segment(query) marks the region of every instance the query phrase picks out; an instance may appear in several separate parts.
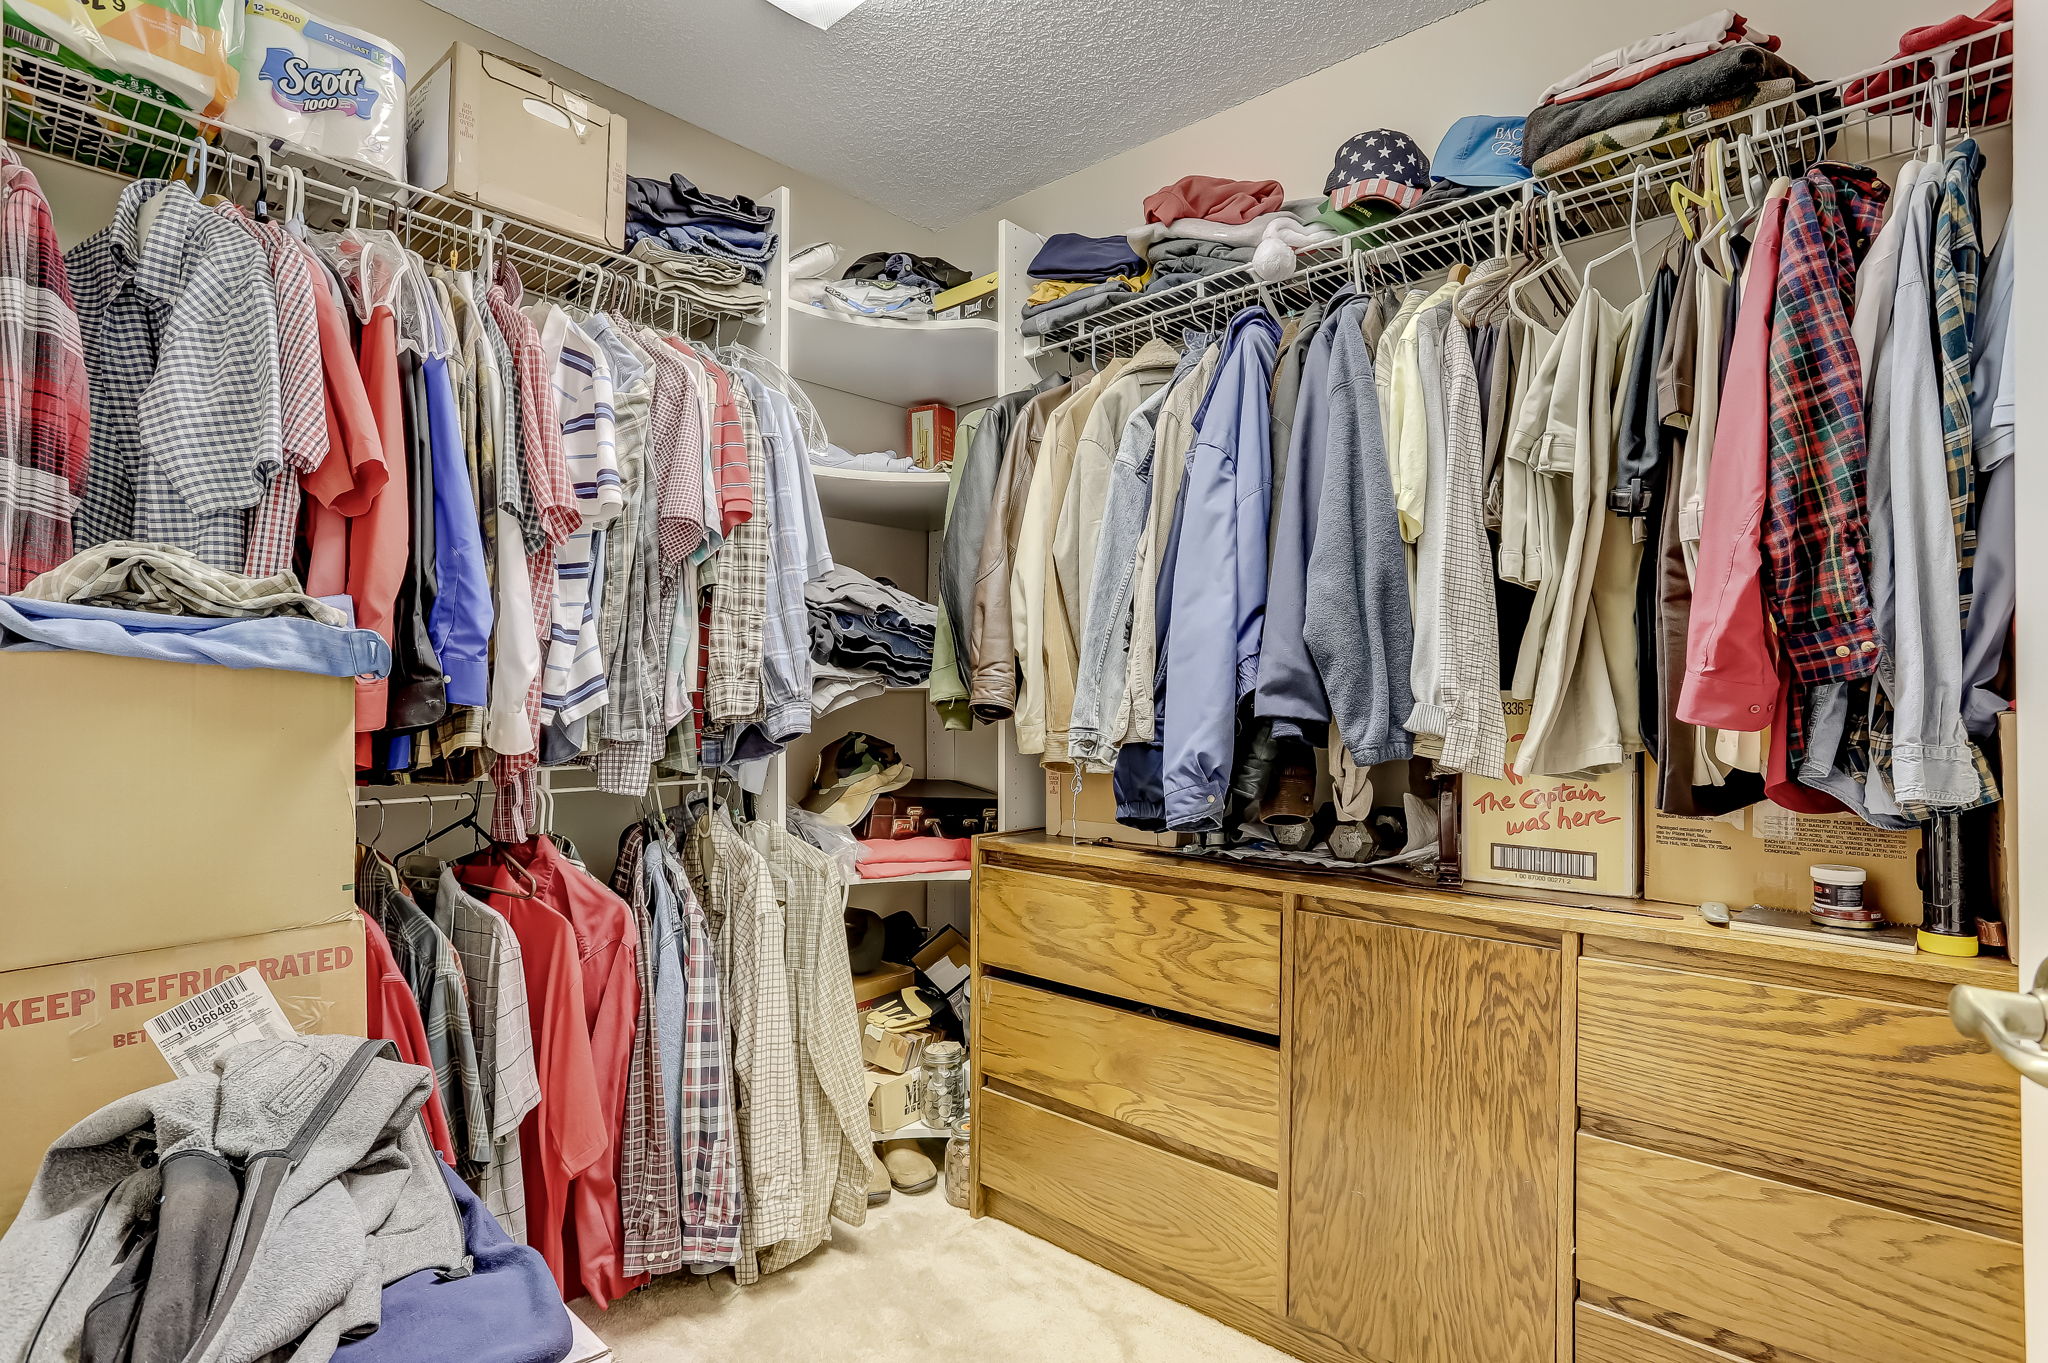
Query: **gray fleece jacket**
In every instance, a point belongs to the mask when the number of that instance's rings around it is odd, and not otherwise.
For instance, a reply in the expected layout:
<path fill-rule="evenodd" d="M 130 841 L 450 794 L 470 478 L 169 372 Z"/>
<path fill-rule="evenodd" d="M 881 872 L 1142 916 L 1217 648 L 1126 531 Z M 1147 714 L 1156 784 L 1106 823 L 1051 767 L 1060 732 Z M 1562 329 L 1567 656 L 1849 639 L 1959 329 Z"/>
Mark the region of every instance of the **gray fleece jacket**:
<path fill-rule="evenodd" d="M 0 1360 L 47 1363 L 77 1358 L 87 1330 L 105 1332 L 104 1316 L 125 1311 L 136 1321 L 133 1356 L 155 1363 L 325 1363 L 345 1333 L 375 1327 L 385 1284 L 427 1268 L 461 1271 L 465 1253 L 459 1218 L 417 1115 L 434 1082 L 430 1071 L 383 1058 L 389 1046 L 352 1037 L 314 1036 L 236 1046 L 216 1059 L 215 1070 L 124 1096 L 81 1121 L 51 1145 L 25 1205 L 0 1244 Z M 153 1262 L 138 1276 L 131 1240 L 156 1236 Z M 119 1295 L 127 1276 L 140 1309 Z"/>

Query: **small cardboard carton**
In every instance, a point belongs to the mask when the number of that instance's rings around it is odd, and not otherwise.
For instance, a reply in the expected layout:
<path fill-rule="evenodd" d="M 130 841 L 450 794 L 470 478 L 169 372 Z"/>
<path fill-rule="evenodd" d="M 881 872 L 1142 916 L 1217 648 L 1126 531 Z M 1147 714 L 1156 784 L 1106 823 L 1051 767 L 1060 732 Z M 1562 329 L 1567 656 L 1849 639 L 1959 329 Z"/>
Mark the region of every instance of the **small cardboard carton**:
<path fill-rule="evenodd" d="M 1639 883 L 1638 761 L 1632 757 L 1612 771 L 1591 778 L 1517 777 L 1511 771 L 1530 717 L 1530 702 L 1503 696 L 1508 726 L 1508 779 L 1499 781 L 1468 776 L 1462 779 L 1462 874 L 1465 881 L 1605 896 L 1634 897 Z"/>
<path fill-rule="evenodd" d="M 1692 905 L 1718 900 L 1738 912 L 1756 903 L 1767 908 L 1806 911 L 1814 900 L 1810 868 L 1816 864 L 1850 865 L 1866 870 L 1865 902 L 1877 906 L 1892 923 L 1918 924 L 1924 905 L 1917 872 L 1923 842 L 1922 833 L 1879 830 L 1850 814 L 1814 815 L 1796 813 L 1768 801 L 1724 816 L 1703 818 L 1673 816 L 1645 808 L 1645 899 Z"/>
<path fill-rule="evenodd" d="M 923 1092 L 923 1076 L 920 1068 L 913 1067 L 896 1074 L 871 1069 L 865 1070 L 871 1129 L 877 1136 L 885 1136 L 920 1121 Z"/>

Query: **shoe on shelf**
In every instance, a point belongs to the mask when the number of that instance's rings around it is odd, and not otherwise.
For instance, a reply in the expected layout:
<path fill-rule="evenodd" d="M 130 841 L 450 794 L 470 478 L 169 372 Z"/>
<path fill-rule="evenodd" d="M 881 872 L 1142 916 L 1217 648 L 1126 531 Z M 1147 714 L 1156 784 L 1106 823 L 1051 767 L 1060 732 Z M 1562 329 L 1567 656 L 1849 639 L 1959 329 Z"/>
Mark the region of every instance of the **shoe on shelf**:
<path fill-rule="evenodd" d="M 887 1202 L 891 1196 L 892 1186 L 890 1174 L 882 1159 L 876 1158 L 872 1164 L 868 1182 L 867 1201 L 870 1208 Z"/>
<path fill-rule="evenodd" d="M 895 1190 L 909 1194 L 924 1193 L 935 1187 L 938 1180 L 938 1167 L 920 1148 L 914 1139 L 884 1141 L 881 1145 L 882 1163 L 886 1168 L 889 1180 Z"/>

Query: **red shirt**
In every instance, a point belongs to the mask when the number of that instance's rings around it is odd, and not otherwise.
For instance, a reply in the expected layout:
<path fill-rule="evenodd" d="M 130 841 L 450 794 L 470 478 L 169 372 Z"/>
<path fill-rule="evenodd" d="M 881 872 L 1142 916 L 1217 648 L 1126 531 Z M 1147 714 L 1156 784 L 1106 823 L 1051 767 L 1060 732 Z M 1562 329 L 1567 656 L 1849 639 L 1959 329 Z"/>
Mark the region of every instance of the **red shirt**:
<path fill-rule="evenodd" d="M 595 1105 L 606 1131 L 610 1158 L 596 1160 L 577 1177 L 571 1192 L 566 1248 L 582 1291 L 602 1307 L 648 1280 L 644 1277 L 627 1278 L 622 1269 L 623 1224 L 618 1197 L 618 1171 L 633 1043 L 640 1007 L 636 929 L 630 907 L 607 887 L 577 867 L 544 835 L 500 849 L 533 875 L 539 899 L 560 913 L 574 929 L 580 964 L 581 996 L 596 1089 Z"/>
<path fill-rule="evenodd" d="M 349 593 L 348 519 L 364 514 L 373 504 L 389 478 L 380 432 L 355 356 L 342 303 L 321 270 L 316 270 L 314 293 L 316 318 L 325 378 L 325 403 L 330 455 L 300 481 L 309 504 L 307 514 L 308 565 L 305 583 L 308 593 L 319 597 Z"/>
<path fill-rule="evenodd" d="M 721 367 L 694 350 L 690 354 L 702 365 L 713 387 L 714 428 L 708 437 L 712 440 L 710 464 L 720 516 L 720 532 L 729 536 L 735 526 L 752 518 L 756 510 L 753 503 L 752 483 L 744 432 L 729 376 Z M 668 343 L 680 350 L 685 348 L 681 342 L 671 337 Z"/>
<path fill-rule="evenodd" d="M 400 970 L 384 932 L 373 919 L 357 911 L 365 931 L 368 987 L 366 1028 L 369 1038 L 394 1042 L 401 1061 L 434 1071 L 434 1064 L 417 1002 Z M 454 1165 L 454 1141 L 436 1085 L 430 1085 L 428 1098 L 421 1112 L 431 1141 L 443 1160 Z"/>
<path fill-rule="evenodd" d="M 405 435 L 395 316 L 388 308 L 378 307 L 362 331 L 359 368 L 374 417 L 387 477 L 384 488 L 347 526 L 348 591 L 354 602 L 357 626 L 377 632 L 389 644 L 393 638 L 397 598 L 408 560 L 411 536 Z M 386 726 L 388 698 L 388 678 L 364 684 L 357 691 L 358 768 L 369 767 L 369 735 Z"/>
<path fill-rule="evenodd" d="M 528 1220 L 528 1243 L 545 1258 L 565 1300 L 576 1297 L 564 1236 L 573 1182 L 589 1168 L 607 1166 L 615 1124 L 604 1121 L 594 1077 L 577 937 L 568 920 L 542 899 L 490 893 L 485 901 L 507 920 L 520 944 L 535 1065 L 543 1099 L 523 1122 L 520 1134 Z M 521 882 L 501 862 L 489 860 L 457 863 L 456 874 L 465 885 L 521 890 Z"/>

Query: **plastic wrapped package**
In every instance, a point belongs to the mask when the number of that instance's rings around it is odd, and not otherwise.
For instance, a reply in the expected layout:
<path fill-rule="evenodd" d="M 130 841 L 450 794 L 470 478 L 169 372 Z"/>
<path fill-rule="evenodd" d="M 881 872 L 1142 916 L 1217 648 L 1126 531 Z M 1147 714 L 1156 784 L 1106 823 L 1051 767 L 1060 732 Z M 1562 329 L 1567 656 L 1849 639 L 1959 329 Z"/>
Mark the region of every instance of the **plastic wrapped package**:
<path fill-rule="evenodd" d="M 335 23 L 310 11 L 267 0 L 248 0 L 243 39 L 237 60 L 240 90 L 226 114 L 227 122 L 256 134 L 278 138 L 330 159 L 356 165 L 393 181 L 405 178 L 406 71 L 398 48 L 366 30 Z"/>

